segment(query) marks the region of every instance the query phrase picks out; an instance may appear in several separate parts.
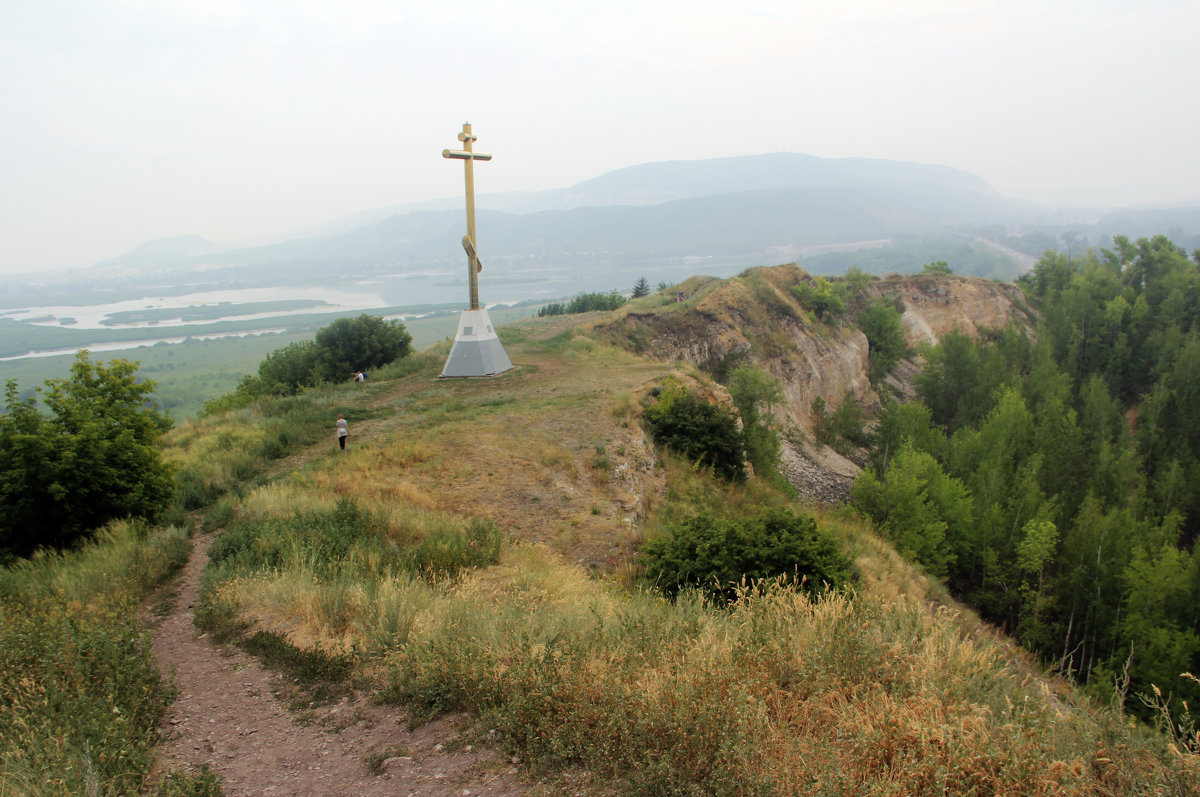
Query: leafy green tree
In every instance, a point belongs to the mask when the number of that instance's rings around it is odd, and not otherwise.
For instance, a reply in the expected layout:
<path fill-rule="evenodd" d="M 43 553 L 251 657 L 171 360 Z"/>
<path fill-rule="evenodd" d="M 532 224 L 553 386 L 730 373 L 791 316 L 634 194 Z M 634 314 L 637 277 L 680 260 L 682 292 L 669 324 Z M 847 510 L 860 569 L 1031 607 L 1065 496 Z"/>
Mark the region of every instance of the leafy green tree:
<path fill-rule="evenodd" d="M 1195 605 L 1189 581 L 1192 569 L 1191 557 L 1176 546 L 1172 540 L 1166 540 L 1155 549 L 1138 548 L 1125 572 L 1127 585 L 1122 616 L 1118 629 L 1125 650 L 1131 650 L 1138 665 L 1133 672 L 1132 685 L 1135 691 L 1149 694 L 1154 685 L 1174 694 L 1176 703 L 1180 696 L 1194 700 L 1200 696 L 1200 690 L 1180 677 L 1182 673 L 1191 671 L 1200 653 L 1200 636 L 1195 627 Z"/>
<path fill-rule="evenodd" d="M 213 401 L 205 404 L 215 410 L 247 403 L 261 395 L 292 395 L 303 389 L 325 383 L 347 380 L 353 371 L 375 369 L 407 356 L 412 351 L 412 338 L 402 322 L 363 314 L 356 318 L 340 318 L 319 330 L 314 340 L 297 341 L 271 352 L 260 362 L 257 374 L 242 379 L 231 401 Z"/>
<path fill-rule="evenodd" d="M 633 288 L 632 293 L 632 298 L 640 298 L 649 295 L 650 291 L 650 286 L 647 277 L 643 276 L 638 279 Z"/>
<path fill-rule="evenodd" d="M 917 395 L 931 411 L 933 422 L 949 432 L 977 421 L 986 415 L 992 405 L 993 392 L 1007 375 L 1007 369 L 989 368 L 984 360 L 983 348 L 963 333 L 952 331 L 942 337 L 938 345 L 925 352 L 926 365 L 916 380 Z"/>
<path fill-rule="evenodd" d="M 248 390 L 256 394 L 290 395 L 305 387 L 310 387 L 335 378 L 332 364 L 314 340 L 296 341 L 269 353 L 259 364 L 257 381 L 247 383 Z"/>
<path fill-rule="evenodd" d="M 812 282 L 804 281 L 792 287 L 792 292 L 804 307 L 814 313 L 819 320 L 835 321 L 845 314 L 847 300 L 845 284 L 834 283 L 823 277 L 818 277 Z"/>
<path fill-rule="evenodd" d="M 1056 641 L 1054 630 L 1047 617 L 1053 607 L 1055 593 L 1047 586 L 1048 572 L 1054 559 L 1059 537 L 1057 527 L 1049 520 L 1030 520 L 1025 526 L 1016 550 L 1016 565 L 1023 577 L 1022 590 L 1022 605 L 1017 632 L 1026 644 L 1035 648 L 1046 649 Z"/>
<path fill-rule="evenodd" d="M 941 461 L 945 458 L 948 442 L 945 434 L 932 423 L 930 409 L 918 400 L 900 403 L 884 394 L 877 420 L 871 455 L 871 466 L 878 473 L 883 473 L 890 464 L 891 459 L 906 443 L 917 449 L 929 452 Z"/>
<path fill-rule="evenodd" d="M 643 547 L 640 556 L 644 576 L 671 598 L 687 586 L 702 589 L 718 602 L 724 603 L 736 597 L 738 585 L 781 576 L 792 576 L 811 592 L 847 584 L 853 576 L 852 565 L 835 540 L 820 530 L 815 521 L 786 508 L 767 507 L 748 517 L 731 518 L 701 513 L 682 522 L 664 535 L 650 539 Z"/>
<path fill-rule="evenodd" d="M 848 455 L 856 448 L 869 445 L 872 439 L 867 427 L 867 413 L 848 391 L 832 413 L 828 414 L 826 402 L 819 396 L 813 400 L 812 407 L 815 427 L 814 431 L 817 441 L 832 448 L 844 455 Z"/>
<path fill-rule="evenodd" d="M 851 494 L 855 506 L 870 516 L 884 535 L 891 539 L 901 553 L 922 563 L 935 575 L 947 576 L 956 560 L 956 550 L 969 536 L 968 532 L 972 519 L 972 499 L 963 483 L 947 475 L 933 457 L 906 444 L 898 453 L 882 478 L 870 470 L 864 470 L 855 481 Z"/>
<path fill-rule="evenodd" d="M 778 433 L 766 422 L 772 407 L 783 401 L 783 394 L 777 382 L 766 372 L 743 365 L 731 372 L 728 386 L 731 397 L 742 419 L 742 428 L 747 460 L 753 467 L 756 477 L 772 480 L 777 479 L 781 446 Z"/>
<path fill-rule="evenodd" d="M 6 383 L 6 414 L 0 417 L 0 548 L 22 556 L 39 547 L 65 547 L 112 519 L 130 516 L 154 518 L 170 502 L 174 489 L 171 467 L 162 459 L 159 437 L 172 423 L 150 400 L 155 383 L 136 380 L 136 363 L 118 359 L 105 364 L 92 362 L 87 351 L 81 351 L 72 365 L 70 379 L 48 380 L 43 393 L 48 414 L 38 413 L 35 399 L 19 400 L 15 381 Z"/>
<path fill-rule="evenodd" d="M 339 376 L 347 376 L 352 369 L 375 369 L 407 356 L 412 351 L 412 339 L 402 322 L 396 320 L 386 321 L 379 317 L 363 314 L 355 318 L 340 318 L 318 331 L 315 344 L 322 350 L 322 356 Z"/>
<path fill-rule="evenodd" d="M 858 295 L 864 292 L 874 277 L 856 266 L 850 266 L 845 272 L 844 276 L 845 282 L 849 291 L 852 295 Z"/>

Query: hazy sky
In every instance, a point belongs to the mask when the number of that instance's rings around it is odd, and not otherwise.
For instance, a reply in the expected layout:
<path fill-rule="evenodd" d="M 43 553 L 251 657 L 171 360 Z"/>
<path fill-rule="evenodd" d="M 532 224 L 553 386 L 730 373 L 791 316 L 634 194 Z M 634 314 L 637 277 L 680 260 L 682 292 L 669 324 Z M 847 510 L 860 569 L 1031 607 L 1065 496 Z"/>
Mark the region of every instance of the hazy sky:
<path fill-rule="evenodd" d="M 944 164 L 977 173 L 1006 195 L 1043 202 L 1115 205 L 1200 199 L 1200 3 L 1195 0 L 953 0 L 731 0 L 477 1 L 469 0 L 180 0 L 0 0 L 0 273 L 87 265 L 160 237 L 195 233 L 222 243 L 292 231 L 368 208 L 454 195 L 462 191 L 462 165 L 440 157 L 466 120 L 495 160 L 476 169 L 479 192 L 557 188 L 635 163 L 786 151 L 829 157 L 870 157 Z"/>

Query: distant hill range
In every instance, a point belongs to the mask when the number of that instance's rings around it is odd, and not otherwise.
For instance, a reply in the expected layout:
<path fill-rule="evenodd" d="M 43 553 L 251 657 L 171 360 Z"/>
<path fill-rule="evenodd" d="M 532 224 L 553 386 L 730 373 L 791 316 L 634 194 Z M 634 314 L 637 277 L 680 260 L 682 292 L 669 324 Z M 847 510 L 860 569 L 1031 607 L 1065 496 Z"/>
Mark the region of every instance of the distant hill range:
<path fill-rule="evenodd" d="M 661 262 L 672 259 L 720 258 L 725 263 L 769 265 L 797 260 L 809 254 L 854 249 L 896 240 L 945 236 L 1004 238 L 1039 225 L 1053 232 L 1027 247 L 1026 254 L 1040 254 L 1059 228 L 1076 230 L 1069 245 L 1087 244 L 1103 218 L 1100 212 L 1077 212 L 1069 219 L 1002 197 L 979 176 L 949 167 L 871 159 L 825 159 L 801 154 L 779 153 L 707 160 L 652 163 L 622 168 L 564 189 L 485 195 L 478 197 L 478 234 L 482 259 L 534 267 L 546 263 L 584 267 L 614 262 Z M 462 197 L 372 210 L 336 220 L 275 244 L 225 249 L 195 235 L 152 242 L 97 265 L 110 278 L 165 271 L 204 271 L 206 281 L 229 279 L 262 283 L 327 278 L 330 268 L 359 275 L 413 271 L 461 261 Z M 1185 235 L 1200 234 L 1200 207 L 1173 209 L 1169 224 Z M 1153 229 L 1160 211 L 1130 211 L 1110 221 Z M 1167 233 L 1165 228 L 1143 233 L 1140 229 L 1114 230 L 1133 235 Z"/>

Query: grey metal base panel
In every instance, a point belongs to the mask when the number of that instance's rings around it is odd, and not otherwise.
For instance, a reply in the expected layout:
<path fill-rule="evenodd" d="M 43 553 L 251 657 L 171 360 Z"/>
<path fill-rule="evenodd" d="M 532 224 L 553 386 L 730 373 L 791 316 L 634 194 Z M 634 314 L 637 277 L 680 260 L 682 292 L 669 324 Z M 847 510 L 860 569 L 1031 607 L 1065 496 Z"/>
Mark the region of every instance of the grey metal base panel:
<path fill-rule="evenodd" d="M 494 375 L 510 370 L 513 366 L 494 329 L 486 310 L 464 310 L 461 316 L 457 335 L 441 374 L 441 378 L 487 376 Z"/>

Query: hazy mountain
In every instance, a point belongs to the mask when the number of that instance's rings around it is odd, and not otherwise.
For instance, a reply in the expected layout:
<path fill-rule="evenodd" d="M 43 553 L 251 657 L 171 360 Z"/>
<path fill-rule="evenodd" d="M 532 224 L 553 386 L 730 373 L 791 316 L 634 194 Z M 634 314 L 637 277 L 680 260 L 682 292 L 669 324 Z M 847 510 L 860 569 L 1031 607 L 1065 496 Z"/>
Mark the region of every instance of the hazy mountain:
<path fill-rule="evenodd" d="M 621 168 L 566 188 L 537 191 L 479 194 L 476 208 L 519 214 L 597 206 L 657 204 L 673 200 L 770 189 L 901 188 L 926 196 L 941 192 L 1003 202 L 997 193 L 982 178 L 967 172 L 943 166 L 860 158 L 826 159 L 797 153 L 777 153 L 690 161 L 656 162 Z M 299 237 L 336 235 L 393 216 L 416 212 L 461 209 L 464 203 L 461 196 L 416 203 L 401 204 L 359 212 L 300 232 Z"/>
<path fill-rule="evenodd" d="M 1053 247 L 1067 229 L 1061 216 L 1004 198 L 979 176 L 944 166 L 856 158 L 826 159 L 789 152 L 751 156 L 642 164 L 619 169 L 562 189 L 483 195 L 478 200 L 478 238 L 484 263 L 500 261 L 534 269 L 547 265 L 595 269 L 616 261 L 629 266 L 693 257 L 719 257 L 727 264 L 748 266 L 784 262 L 820 247 L 850 247 L 860 242 L 919 236 L 944 238 L 951 234 L 989 229 L 994 239 L 1044 226 L 1036 245 Z M 104 264 L 96 279 L 158 274 L 164 283 L 183 280 L 229 286 L 327 282 L 330 274 L 352 274 L 357 278 L 424 270 L 460 261 L 464 226 L 461 197 L 362 212 L 330 222 L 304 235 L 265 245 L 219 249 L 211 242 L 195 236 L 152 241 Z M 1163 222 L 1193 234 L 1200 231 L 1200 210 L 1186 208 L 1170 211 L 1133 211 L 1107 216 L 1092 210 L 1088 223 L 1099 245 L 1106 245 L 1116 224 L 1131 224 L 1130 235 L 1153 234 L 1167 229 L 1141 232 Z"/>
<path fill-rule="evenodd" d="M 100 267 L 117 266 L 152 269 L 160 267 L 164 262 L 181 262 L 196 257 L 210 254 L 222 250 L 221 246 L 201 236 L 195 235 L 185 235 L 151 240 L 120 256 L 103 261 L 96 265 Z"/>
<path fill-rule="evenodd" d="M 599 257 L 650 258 L 714 255 L 744 257 L 747 263 L 765 262 L 768 253 L 981 223 L 1005 223 L 1028 212 L 1002 198 L 980 177 L 948 167 L 865 159 L 824 159 L 800 154 L 780 153 L 745 157 L 654 163 L 628 167 L 559 190 L 480 196 L 477 230 L 484 258 L 568 258 L 584 261 Z M 326 235 L 310 235 L 268 245 L 215 251 L 209 242 L 192 238 L 153 242 L 103 264 L 137 268 L 186 269 L 203 267 L 210 278 L 255 266 L 257 278 L 269 281 L 280 268 L 293 278 L 335 268 L 410 270 L 458 256 L 463 224 L 460 199 L 365 212 L 323 226 Z"/>

